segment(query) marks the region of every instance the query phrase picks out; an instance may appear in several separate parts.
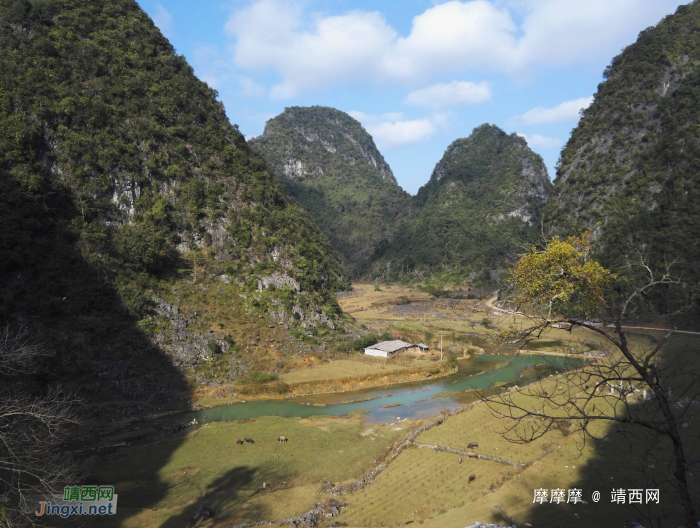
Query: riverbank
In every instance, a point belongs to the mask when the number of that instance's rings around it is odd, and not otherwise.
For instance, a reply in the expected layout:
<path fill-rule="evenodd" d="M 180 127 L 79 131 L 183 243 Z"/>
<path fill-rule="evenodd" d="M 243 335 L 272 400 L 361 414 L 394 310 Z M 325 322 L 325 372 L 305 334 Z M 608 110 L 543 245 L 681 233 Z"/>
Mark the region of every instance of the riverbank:
<path fill-rule="evenodd" d="M 445 362 L 436 362 L 415 367 L 405 367 L 384 372 L 379 370 L 358 376 L 336 377 L 321 377 L 304 381 L 293 381 L 283 376 L 272 382 L 242 385 L 227 384 L 207 389 L 201 389 L 188 395 L 192 400 L 194 409 L 205 409 L 236 403 L 260 400 L 272 400 L 294 398 L 324 394 L 339 394 L 375 388 L 390 388 L 395 385 L 442 378 L 458 373 L 458 366 L 451 366 Z"/>

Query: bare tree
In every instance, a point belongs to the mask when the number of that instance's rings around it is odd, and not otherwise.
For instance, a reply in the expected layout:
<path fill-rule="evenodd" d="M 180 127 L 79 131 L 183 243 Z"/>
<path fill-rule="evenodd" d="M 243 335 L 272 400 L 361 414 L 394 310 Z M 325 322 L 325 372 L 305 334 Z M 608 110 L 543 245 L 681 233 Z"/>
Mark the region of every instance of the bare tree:
<path fill-rule="evenodd" d="M 585 437 L 597 437 L 590 425 L 601 422 L 614 423 L 631 435 L 639 427 L 649 432 L 643 440 L 659 449 L 663 444 L 659 439 L 666 438 L 670 443 L 673 472 L 672 483 L 682 504 L 685 527 L 696 527 L 698 519 L 696 509 L 697 500 L 689 492 L 687 476 L 692 464 L 687 457 L 689 426 L 697 421 L 700 401 L 700 372 L 696 359 L 665 347 L 675 330 L 668 331 L 656 344 L 641 346 L 632 342 L 625 326 L 625 319 L 634 304 L 656 287 L 681 284 L 681 280 L 672 276 L 670 264 L 658 274 L 641 260 L 639 264 L 645 277 L 633 289 L 619 277 L 591 259 L 589 233 L 563 241 L 554 238 L 543 251 L 531 250 L 512 267 L 511 282 L 515 289 L 514 299 L 525 323 L 519 327 L 514 324 L 499 333 L 503 340 L 526 342 L 540 337 L 554 327 L 572 332 L 579 327 L 600 337 L 605 347 L 581 367 L 567 372 L 555 384 L 544 381 L 511 392 L 484 398 L 497 416 L 510 419 L 504 434 L 511 441 L 525 443 L 538 439 L 552 429 L 574 422 Z"/>
<path fill-rule="evenodd" d="M 60 451 L 60 444 L 66 437 L 69 427 L 78 422 L 74 410 L 77 401 L 71 393 L 59 387 L 46 387 L 33 383 L 33 376 L 41 371 L 48 355 L 45 350 L 30 339 L 25 331 L 14 332 L 7 328 L 0 335 L 0 491 L 4 504 L 0 504 L 0 525 L 5 527 L 33 525 L 37 522 L 31 507 L 36 497 L 57 494 L 61 486 L 78 481 L 79 474 L 77 465 Z"/>

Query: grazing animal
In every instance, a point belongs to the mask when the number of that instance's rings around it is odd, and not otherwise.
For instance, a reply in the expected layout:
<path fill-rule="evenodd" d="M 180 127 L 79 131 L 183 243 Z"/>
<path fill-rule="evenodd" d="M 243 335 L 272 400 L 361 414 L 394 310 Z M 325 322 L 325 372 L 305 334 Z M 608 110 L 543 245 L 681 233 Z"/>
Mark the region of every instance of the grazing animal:
<path fill-rule="evenodd" d="M 462 457 L 459 457 L 458 462 L 460 465 L 463 461 Z"/>
<path fill-rule="evenodd" d="M 468 479 L 469 484 L 470 483 L 474 481 L 476 477 L 476 475 L 475 474 L 471 474 Z"/>
<path fill-rule="evenodd" d="M 236 444 L 241 445 L 245 444 L 244 443 L 244 441 L 240 439 L 237 439 L 236 442 Z"/>
<path fill-rule="evenodd" d="M 287 442 L 288 440 L 289 439 L 284 436 L 279 436 L 277 439 L 277 441 L 283 442 Z"/>
<path fill-rule="evenodd" d="M 478 448 L 478 442 L 470 442 L 467 447 L 470 449 Z"/>
<path fill-rule="evenodd" d="M 253 442 L 254 444 L 254 440 L 248 437 L 244 437 L 244 441 L 252 444 Z"/>

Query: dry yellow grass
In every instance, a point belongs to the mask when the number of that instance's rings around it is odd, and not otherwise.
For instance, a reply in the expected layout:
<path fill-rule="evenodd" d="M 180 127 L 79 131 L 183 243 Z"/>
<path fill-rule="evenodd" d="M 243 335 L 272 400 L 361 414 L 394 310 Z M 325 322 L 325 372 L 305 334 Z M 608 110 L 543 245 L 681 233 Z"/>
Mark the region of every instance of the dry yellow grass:
<path fill-rule="evenodd" d="M 110 482 L 119 495 L 118 516 L 97 519 L 95 524 L 101 526 L 142 527 L 148 526 L 189 527 L 193 508 L 201 503 L 216 511 L 216 520 L 200 525 L 208 527 L 264 520 L 274 521 L 302 514 L 323 497 L 321 486 L 324 481 L 340 482 L 359 477 L 371 468 L 403 437 L 407 435 L 412 424 L 406 424 L 399 428 L 377 425 L 367 430 L 358 418 L 319 417 L 300 419 L 273 417 L 263 417 L 253 420 L 207 424 L 188 436 L 172 452 L 159 442 L 131 448 L 103 458 L 90 475 L 91 482 Z M 236 438 L 253 437 L 255 444 L 236 445 Z M 286 435 L 290 441 L 281 443 L 276 440 L 279 435 Z M 162 453 L 170 453 L 167 460 L 162 460 Z"/>
<path fill-rule="evenodd" d="M 411 367 L 394 364 L 387 361 L 383 364 L 379 363 L 373 363 L 351 360 L 336 360 L 331 363 L 324 362 L 318 365 L 313 364 L 313 368 L 303 368 L 293 372 L 283 374 L 278 378 L 285 383 L 296 383 L 321 380 L 328 380 L 364 376 L 372 374 L 405 371 L 409 371 Z M 416 362 L 416 366 L 423 366 L 422 363 L 428 362 Z"/>

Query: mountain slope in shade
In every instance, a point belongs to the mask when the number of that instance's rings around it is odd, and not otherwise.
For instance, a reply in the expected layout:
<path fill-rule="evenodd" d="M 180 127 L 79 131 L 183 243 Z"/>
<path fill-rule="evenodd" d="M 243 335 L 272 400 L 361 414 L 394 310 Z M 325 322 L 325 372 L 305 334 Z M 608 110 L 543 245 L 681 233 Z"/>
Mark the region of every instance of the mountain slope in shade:
<path fill-rule="evenodd" d="M 580 122 L 562 152 L 552 197 L 546 209 L 545 218 L 560 233 L 570 233 L 582 228 L 593 228 L 601 258 L 607 265 L 615 267 L 637 258 L 639 250 L 655 267 L 677 260 L 676 270 L 694 285 L 700 278 L 700 133 L 700 5 L 697 1 L 680 7 L 657 25 L 641 32 L 636 42 L 623 50 L 604 72 L 605 81 L 600 84 L 592 105 L 583 112 Z M 687 304 L 688 298 L 672 300 L 661 295 L 654 301 L 661 312 L 673 311 L 676 301 Z"/>
<path fill-rule="evenodd" d="M 359 122 L 344 112 L 331 108 L 315 106 L 286 108 L 283 113 L 267 122 L 263 135 L 250 141 L 252 148 L 262 156 L 296 199 L 306 210 L 330 240 L 332 245 L 343 257 L 346 270 L 355 278 L 365 269 L 375 247 L 383 240 L 390 240 L 397 224 L 405 215 L 411 197 L 399 187 L 390 168 L 376 147 L 372 138 Z"/>
<path fill-rule="evenodd" d="M 477 272 L 485 269 L 502 267 L 510 256 L 531 237 L 536 218 L 545 201 L 551 184 L 541 157 L 529 149 L 525 140 L 514 134 L 507 134 L 496 126 L 485 124 L 476 128 L 469 137 L 456 140 L 447 149 L 443 157 L 436 166 L 428 183 L 420 189 L 413 201 L 414 216 L 396 237 L 396 242 L 377 248 L 372 273 L 376 276 L 401 275 L 408 271 L 431 274 L 452 270 Z"/>
<path fill-rule="evenodd" d="M 134 0 L 0 1 L 0 310 L 0 326 L 25 329 L 52 353 L 51 379 L 69 380 L 87 393 L 86 402 L 127 401 L 115 407 L 101 406 L 106 416 L 161 412 L 181 403 L 170 390 L 216 359 L 220 378 L 232 379 L 258 363 L 244 356 L 241 343 L 250 343 L 245 326 L 268 328 L 262 314 L 284 321 L 285 328 L 332 326 L 339 311 L 334 291 L 347 285 L 340 264 L 322 233 L 270 173 L 262 159 L 250 149 L 237 127 L 229 122 L 215 91 L 199 80 Z M 197 374 L 197 382 L 210 382 Z"/>

